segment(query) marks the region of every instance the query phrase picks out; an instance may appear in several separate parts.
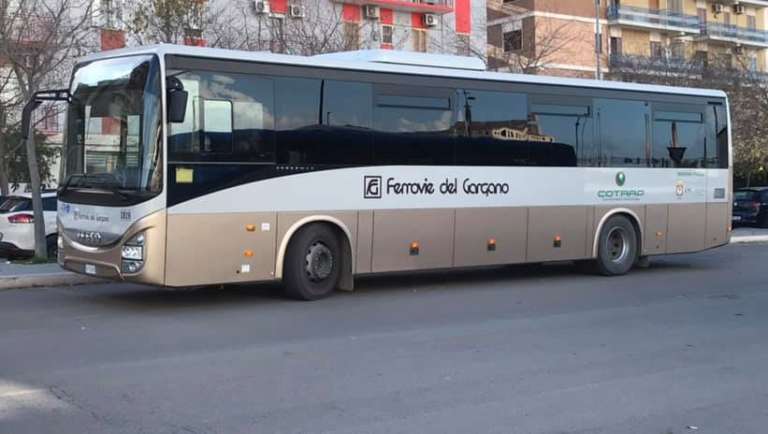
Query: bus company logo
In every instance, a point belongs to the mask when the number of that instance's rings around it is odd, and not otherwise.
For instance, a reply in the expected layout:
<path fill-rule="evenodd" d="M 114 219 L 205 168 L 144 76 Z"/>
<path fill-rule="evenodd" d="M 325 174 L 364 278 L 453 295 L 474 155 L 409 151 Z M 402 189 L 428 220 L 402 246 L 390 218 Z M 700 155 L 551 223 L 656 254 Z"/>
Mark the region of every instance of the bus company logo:
<path fill-rule="evenodd" d="M 624 172 L 618 172 L 615 177 L 615 184 L 619 187 L 618 189 L 604 190 L 599 190 L 597 193 L 598 198 L 604 201 L 636 201 L 641 199 L 645 194 L 645 190 L 639 189 L 627 189 L 621 188 L 625 186 L 627 180 Z"/>
<path fill-rule="evenodd" d="M 103 236 L 100 232 L 88 231 L 81 231 L 76 234 L 77 239 L 81 244 L 92 245 L 101 245 L 103 240 Z"/>
<path fill-rule="evenodd" d="M 616 174 L 615 181 L 617 186 L 622 187 L 623 187 L 626 182 L 626 176 L 624 172 L 619 172 Z"/>
<path fill-rule="evenodd" d="M 382 199 L 382 176 L 364 176 L 364 199 Z"/>
<path fill-rule="evenodd" d="M 65 214 L 69 214 L 71 211 L 71 205 L 67 203 L 61 203 L 60 210 L 61 213 Z"/>

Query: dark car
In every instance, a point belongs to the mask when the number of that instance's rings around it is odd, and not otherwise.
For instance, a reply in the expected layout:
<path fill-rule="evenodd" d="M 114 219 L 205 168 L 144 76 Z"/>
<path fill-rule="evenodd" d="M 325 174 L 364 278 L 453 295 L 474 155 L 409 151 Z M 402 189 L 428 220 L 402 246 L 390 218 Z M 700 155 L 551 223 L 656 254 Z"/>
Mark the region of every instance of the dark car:
<path fill-rule="evenodd" d="M 734 198 L 733 215 L 732 219 L 734 224 L 745 225 L 756 225 L 768 228 L 768 187 L 755 187 L 736 190 L 734 193 Z"/>

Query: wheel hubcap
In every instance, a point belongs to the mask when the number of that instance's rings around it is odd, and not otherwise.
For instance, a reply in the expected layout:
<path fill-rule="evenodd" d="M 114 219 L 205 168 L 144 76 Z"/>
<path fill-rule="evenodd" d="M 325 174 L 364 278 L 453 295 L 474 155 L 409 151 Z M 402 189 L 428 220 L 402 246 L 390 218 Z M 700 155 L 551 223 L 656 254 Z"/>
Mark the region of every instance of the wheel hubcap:
<path fill-rule="evenodd" d="M 613 228 L 609 233 L 606 242 L 606 247 L 611 261 L 615 263 L 623 262 L 629 254 L 629 244 L 628 235 L 623 228 Z"/>
<path fill-rule="evenodd" d="M 321 242 L 316 242 L 308 248 L 306 259 L 306 266 L 305 270 L 310 281 L 317 282 L 321 281 L 329 277 L 333 271 L 334 263 L 332 252 L 326 245 Z"/>

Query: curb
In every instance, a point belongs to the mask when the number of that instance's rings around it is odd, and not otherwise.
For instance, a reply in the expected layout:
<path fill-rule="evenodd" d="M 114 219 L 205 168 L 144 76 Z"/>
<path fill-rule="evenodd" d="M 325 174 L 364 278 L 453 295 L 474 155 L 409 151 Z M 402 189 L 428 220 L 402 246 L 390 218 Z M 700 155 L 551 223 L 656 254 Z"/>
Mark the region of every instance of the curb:
<path fill-rule="evenodd" d="M 76 274 L 68 272 L 61 272 L 59 273 L 54 273 L 8 276 L 0 277 L 0 291 L 7 290 L 39 287 L 52 286 L 69 286 L 102 283 L 107 282 L 104 280 Z"/>
<path fill-rule="evenodd" d="M 757 243 L 768 243 L 768 235 L 756 235 L 752 236 L 739 236 L 731 237 L 731 243 L 734 244 Z"/>

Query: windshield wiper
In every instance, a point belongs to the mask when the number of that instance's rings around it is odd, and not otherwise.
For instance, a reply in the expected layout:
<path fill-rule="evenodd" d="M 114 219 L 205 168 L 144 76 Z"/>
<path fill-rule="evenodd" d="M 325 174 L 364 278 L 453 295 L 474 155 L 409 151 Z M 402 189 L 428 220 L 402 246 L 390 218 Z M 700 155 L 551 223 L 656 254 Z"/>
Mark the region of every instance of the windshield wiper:
<path fill-rule="evenodd" d="M 62 186 L 59 193 L 65 193 L 70 187 L 72 180 L 76 178 L 86 181 L 85 183 L 78 183 L 78 185 L 72 186 L 72 188 L 83 189 L 100 189 L 115 194 L 125 201 L 129 200 L 131 197 L 121 190 L 120 186 L 116 184 L 112 184 L 103 181 L 106 176 L 98 174 L 92 175 L 84 173 L 80 174 L 73 174 L 69 176 L 67 180 Z M 92 183 L 87 183 L 89 179 L 95 181 Z"/>

